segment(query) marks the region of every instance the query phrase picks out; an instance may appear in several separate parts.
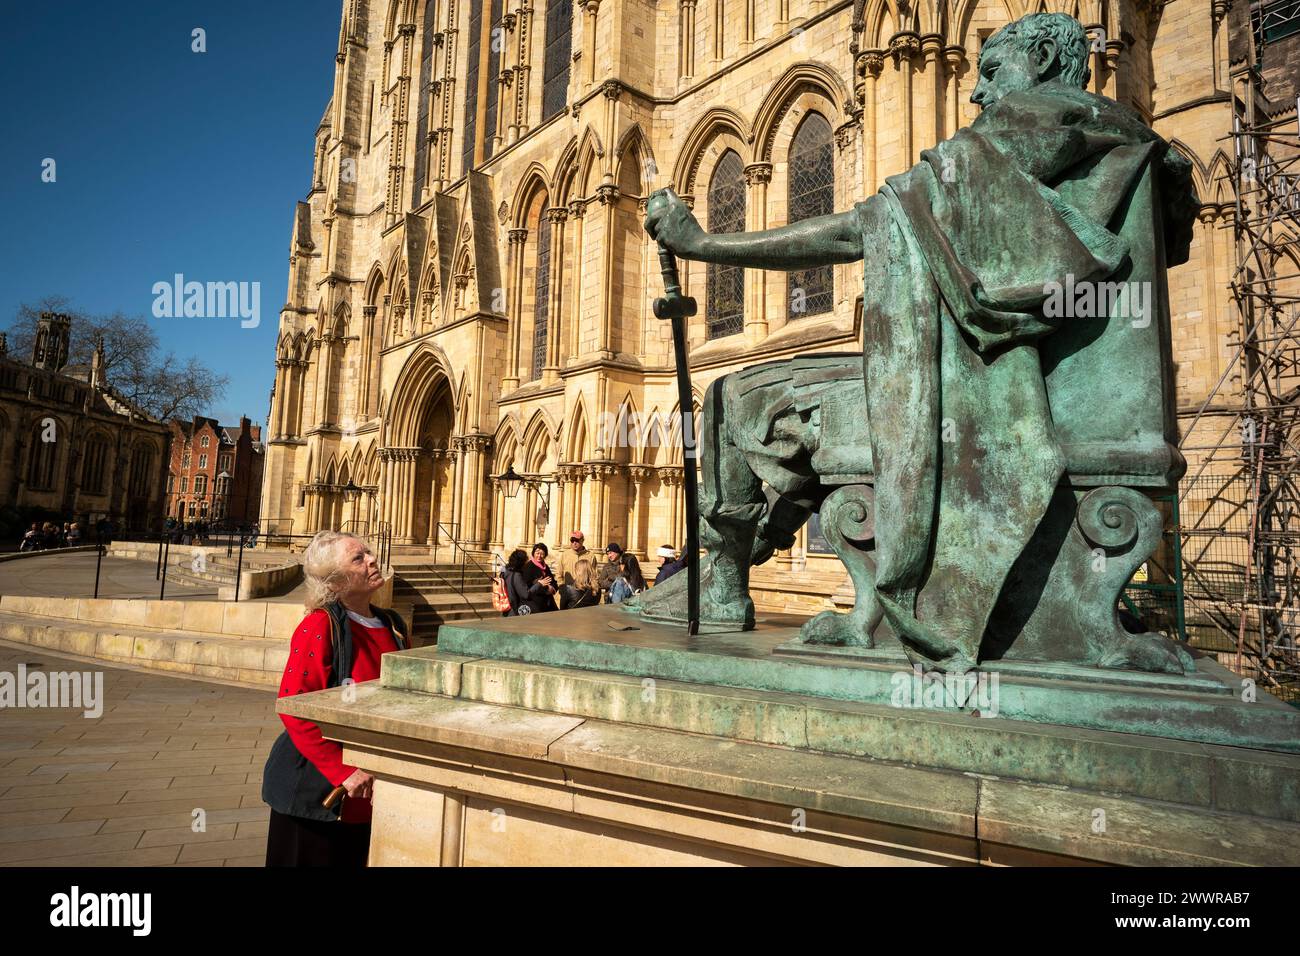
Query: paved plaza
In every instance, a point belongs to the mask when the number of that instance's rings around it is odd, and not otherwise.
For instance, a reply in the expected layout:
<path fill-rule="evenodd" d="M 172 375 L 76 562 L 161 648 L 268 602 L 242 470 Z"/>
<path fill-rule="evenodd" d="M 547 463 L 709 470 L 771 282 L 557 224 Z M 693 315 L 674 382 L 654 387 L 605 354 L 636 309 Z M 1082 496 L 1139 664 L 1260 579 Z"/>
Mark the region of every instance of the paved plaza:
<path fill-rule="evenodd" d="M 283 726 L 274 712 L 274 691 L 180 678 L 66 658 L 0 642 L 0 671 L 16 673 L 20 664 L 46 671 L 103 671 L 103 714 L 93 720 L 72 709 L 0 709 L 0 866 L 263 866 L 268 812 L 260 797 L 261 773 L 269 748 Z M 195 810 L 204 812 L 205 829 L 194 830 Z M 14 562 L 1 571 L 41 563 L 34 560 Z"/>
<path fill-rule="evenodd" d="M 0 563 L 0 594 L 64 597 L 93 597 L 97 558 L 93 551 L 69 553 L 54 550 Z M 157 562 L 104 556 L 100 568 L 99 598 L 158 599 L 160 582 L 155 579 Z M 169 576 L 164 597 L 170 600 L 216 600 L 218 595 L 217 584 L 201 587 L 182 583 Z"/>

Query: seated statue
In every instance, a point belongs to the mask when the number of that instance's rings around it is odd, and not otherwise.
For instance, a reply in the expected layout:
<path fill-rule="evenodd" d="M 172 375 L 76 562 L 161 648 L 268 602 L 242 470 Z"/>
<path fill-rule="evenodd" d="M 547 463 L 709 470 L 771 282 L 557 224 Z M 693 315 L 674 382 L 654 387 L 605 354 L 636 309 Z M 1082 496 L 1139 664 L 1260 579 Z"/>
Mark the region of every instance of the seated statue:
<path fill-rule="evenodd" d="M 1150 496 L 1173 487 L 1185 467 L 1175 443 L 1166 269 L 1186 260 L 1197 199 L 1190 185 L 1190 165 L 1125 106 L 1086 91 L 1088 42 L 1080 23 L 1061 14 L 1034 14 L 1005 27 L 984 45 L 973 99 L 982 115 L 852 210 L 761 232 L 707 235 L 675 195 L 655 204 L 645 228 L 670 251 L 688 259 L 784 270 L 864 260 L 863 349 L 858 355 L 814 355 L 748 368 L 715 381 L 705 396 L 701 442 L 700 544 L 710 552 L 703 571 L 702 628 L 738 630 L 755 626 L 748 569 L 785 547 L 813 511 L 856 585 L 856 606 L 849 615 L 825 612 L 802 628 L 803 641 L 868 647 L 894 640 L 920 665 L 959 673 L 988 660 L 1011 659 L 1185 673 L 1194 666 L 1182 647 L 1158 634 L 1128 634 L 1117 621 L 1118 594 L 1159 543 L 1163 521 Z M 685 582 L 674 579 L 644 596 L 638 607 L 649 618 L 682 620 Z"/>

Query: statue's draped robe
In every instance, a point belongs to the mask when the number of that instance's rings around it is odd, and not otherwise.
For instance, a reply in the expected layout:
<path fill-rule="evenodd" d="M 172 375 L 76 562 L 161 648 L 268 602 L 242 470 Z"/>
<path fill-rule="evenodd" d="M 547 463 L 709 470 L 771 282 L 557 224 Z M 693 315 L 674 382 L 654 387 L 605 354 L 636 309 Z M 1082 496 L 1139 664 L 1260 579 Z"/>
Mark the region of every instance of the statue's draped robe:
<path fill-rule="evenodd" d="M 1147 162 L 1160 163 L 1160 176 L 1186 179 L 1190 167 L 1128 109 L 1086 92 L 1053 85 L 1008 95 L 902 175 L 890 177 L 877 195 L 855 207 L 862 234 L 865 269 L 864 368 L 876 486 L 876 589 L 886 617 L 913 657 L 959 671 L 977 662 L 985 628 L 1007 573 L 1033 534 L 1066 467 L 1055 435 L 1036 343 L 1059 322 L 1102 320 L 1082 318 L 1045 319 L 1046 283 L 1103 281 L 1127 260 L 1127 242 L 1110 230 Z"/>

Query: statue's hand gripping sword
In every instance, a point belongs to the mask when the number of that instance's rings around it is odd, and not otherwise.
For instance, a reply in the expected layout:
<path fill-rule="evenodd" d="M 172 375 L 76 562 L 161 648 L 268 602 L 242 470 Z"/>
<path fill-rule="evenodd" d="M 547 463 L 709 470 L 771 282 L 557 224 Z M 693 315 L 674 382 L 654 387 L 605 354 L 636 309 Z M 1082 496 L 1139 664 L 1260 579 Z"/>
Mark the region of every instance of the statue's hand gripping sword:
<path fill-rule="evenodd" d="M 683 447 L 683 482 L 686 518 L 686 539 L 683 550 L 688 578 L 688 635 L 698 633 L 700 581 L 697 485 L 696 463 L 697 441 L 694 431 L 693 400 L 687 352 L 686 320 L 698 312 L 695 298 L 682 294 L 675 256 L 660 241 L 658 250 L 665 295 L 654 300 L 652 308 L 656 318 L 671 320 L 680 413 L 680 425 Z M 670 201 L 668 192 L 660 191 L 650 197 L 647 204 L 648 214 L 664 207 Z"/>

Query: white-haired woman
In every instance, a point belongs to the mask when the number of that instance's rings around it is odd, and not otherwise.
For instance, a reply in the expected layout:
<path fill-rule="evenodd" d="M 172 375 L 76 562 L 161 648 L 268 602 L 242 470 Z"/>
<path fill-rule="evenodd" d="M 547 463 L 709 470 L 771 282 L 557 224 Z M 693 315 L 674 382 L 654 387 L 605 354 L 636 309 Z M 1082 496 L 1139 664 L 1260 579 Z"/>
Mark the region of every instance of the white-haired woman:
<path fill-rule="evenodd" d="M 320 531 L 302 556 L 309 614 L 295 628 L 278 697 L 285 697 L 341 685 L 346 678 L 359 683 L 379 677 L 381 654 L 409 647 L 406 625 L 394 611 L 370 605 L 370 599 L 384 581 L 375 556 L 364 540 L 344 532 Z M 342 744 L 325 740 L 318 725 L 303 719 L 281 714 L 287 731 L 275 742 L 263 773 L 262 797 L 271 807 L 267 849 L 267 866 L 365 866 L 369 850 L 372 776 L 342 762 Z M 323 805 L 332 791 L 342 785 L 347 795 L 328 808 Z"/>

